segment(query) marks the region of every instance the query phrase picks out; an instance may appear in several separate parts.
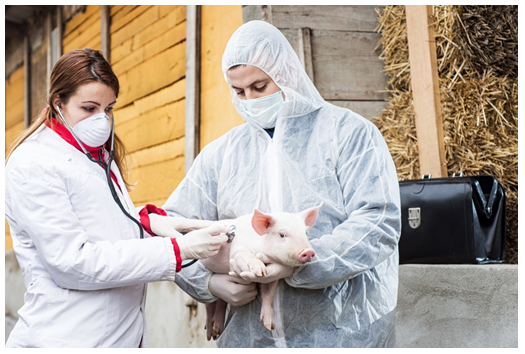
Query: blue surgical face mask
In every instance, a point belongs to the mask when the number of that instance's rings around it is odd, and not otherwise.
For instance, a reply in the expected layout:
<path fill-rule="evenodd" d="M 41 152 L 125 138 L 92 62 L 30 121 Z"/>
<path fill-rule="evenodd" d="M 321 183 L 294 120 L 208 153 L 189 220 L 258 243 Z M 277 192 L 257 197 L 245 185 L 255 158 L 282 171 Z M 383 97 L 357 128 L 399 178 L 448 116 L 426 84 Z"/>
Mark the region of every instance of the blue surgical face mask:
<path fill-rule="evenodd" d="M 239 113 L 247 122 L 251 122 L 265 129 L 274 128 L 276 123 L 278 111 L 279 111 L 284 102 L 281 90 L 275 93 L 261 98 L 246 100 L 239 100 L 238 108 L 237 109 Z"/>

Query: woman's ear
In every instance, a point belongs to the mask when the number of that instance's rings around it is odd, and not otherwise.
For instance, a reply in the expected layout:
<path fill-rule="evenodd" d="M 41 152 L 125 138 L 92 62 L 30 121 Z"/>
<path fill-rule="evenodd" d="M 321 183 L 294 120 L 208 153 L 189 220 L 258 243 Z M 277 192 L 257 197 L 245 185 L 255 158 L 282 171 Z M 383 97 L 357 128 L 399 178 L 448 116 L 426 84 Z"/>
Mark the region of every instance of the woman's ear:
<path fill-rule="evenodd" d="M 53 106 L 53 110 L 54 108 L 55 110 L 58 105 L 61 109 L 61 102 L 59 97 L 58 96 L 54 97 L 51 101 Z"/>

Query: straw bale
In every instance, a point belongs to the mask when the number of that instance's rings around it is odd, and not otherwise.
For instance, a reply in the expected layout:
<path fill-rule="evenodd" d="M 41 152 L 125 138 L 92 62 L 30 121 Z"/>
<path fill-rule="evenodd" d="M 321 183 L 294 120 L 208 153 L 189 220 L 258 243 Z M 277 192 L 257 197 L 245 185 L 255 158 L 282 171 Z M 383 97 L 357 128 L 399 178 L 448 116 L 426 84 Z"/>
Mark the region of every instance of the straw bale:
<path fill-rule="evenodd" d="M 489 174 L 494 176 L 506 187 L 507 199 L 507 263 L 517 263 L 517 222 L 518 164 L 518 111 L 517 6 L 440 6 L 433 6 L 440 92 L 448 174 L 461 171 L 465 175 Z M 377 47 L 381 49 L 380 57 L 384 62 L 384 70 L 387 76 L 387 89 L 391 94 L 388 107 L 373 120 L 384 136 L 395 162 L 399 179 L 412 179 L 421 177 L 412 98 L 405 11 L 404 6 L 388 5 L 378 11 L 378 25 L 376 29 L 382 35 Z"/>

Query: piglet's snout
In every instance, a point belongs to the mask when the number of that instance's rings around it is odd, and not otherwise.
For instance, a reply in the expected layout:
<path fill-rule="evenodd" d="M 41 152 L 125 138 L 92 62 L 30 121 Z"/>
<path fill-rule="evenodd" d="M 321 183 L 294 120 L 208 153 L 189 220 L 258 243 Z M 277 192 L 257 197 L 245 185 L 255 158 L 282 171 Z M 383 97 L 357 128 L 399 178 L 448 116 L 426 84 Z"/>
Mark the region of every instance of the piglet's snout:
<path fill-rule="evenodd" d="M 312 261 L 315 256 L 315 251 L 312 249 L 306 248 L 299 256 L 299 258 L 300 262 L 305 263 Z"/>

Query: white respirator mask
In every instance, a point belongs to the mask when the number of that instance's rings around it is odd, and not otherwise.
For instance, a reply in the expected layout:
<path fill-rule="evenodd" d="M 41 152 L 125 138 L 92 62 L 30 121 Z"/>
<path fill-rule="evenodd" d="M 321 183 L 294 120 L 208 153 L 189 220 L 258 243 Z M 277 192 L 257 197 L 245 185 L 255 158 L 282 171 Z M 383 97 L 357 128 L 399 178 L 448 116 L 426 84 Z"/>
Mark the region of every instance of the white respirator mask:
<path fill-rule="evenodd" d="M 108 140 L 112 130 L 111 125 L 110 118 L 104 113 L 98 113 L 79 122 L 72 128 L 76 136 L 85 144 L 91 147 L 98 147 L 103 145 Z"/>
<path fill-rule="evenodd" d="M 284 102 L 282 95 L 282 90 L 275 93 L 261 98 L 246 100 L 238 100 L 238 107 L 237 109 L 239 113 L 245 120 L 253 123 L 265 129 L 274 128 L 276 124 L 277 114 Z"/>

